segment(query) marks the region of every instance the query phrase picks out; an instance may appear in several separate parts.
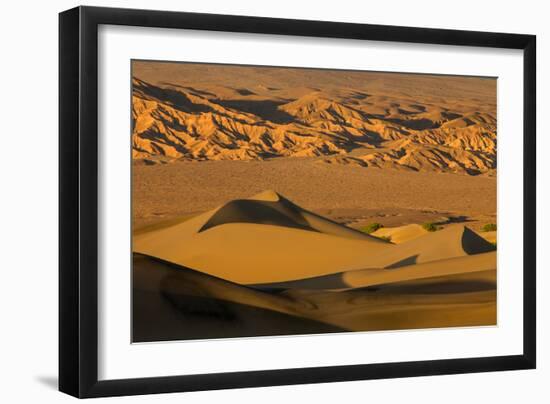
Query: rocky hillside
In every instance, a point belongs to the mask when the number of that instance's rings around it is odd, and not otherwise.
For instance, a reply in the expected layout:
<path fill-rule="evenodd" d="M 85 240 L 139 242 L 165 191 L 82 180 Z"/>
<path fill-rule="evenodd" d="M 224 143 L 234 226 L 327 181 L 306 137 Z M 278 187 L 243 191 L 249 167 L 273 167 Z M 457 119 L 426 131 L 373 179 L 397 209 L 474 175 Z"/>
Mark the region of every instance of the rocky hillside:
<path fill-rule="evenodd" d="M 150 164 L 168 162 L 179 159 L 190 160 L 254 160 L 281 157 L 315 157 L 320 164 L 349 164 L 358 166 L 423 171 L 455 172 L 472 175 L 484 174 L 493 175 L 496 168 L 496 98 L 488 106 L 487 99 L 476 95 L 460 96 L 460 88 L 453 88 L 452 97 L 445 98 L 445 88 L 432 87 L 433 94 L 426 96 L 421 89 L 416 94 L 403 86 L 397 91 L 391 91 L 386 82 L 384 88 L 370 90 L 367 84 L 362 88 L 335 85 L 325 88 L 318 86 L 291 87 L 258 85 L 245 88 L 215 85 L 189 86 L 165 83 L 149 83 L 134 76 L 132 107 L 133 129 L 132 141 L 134 161 Z M 438 77 L 439 82 L 445 81 L 444 77 Z"/>

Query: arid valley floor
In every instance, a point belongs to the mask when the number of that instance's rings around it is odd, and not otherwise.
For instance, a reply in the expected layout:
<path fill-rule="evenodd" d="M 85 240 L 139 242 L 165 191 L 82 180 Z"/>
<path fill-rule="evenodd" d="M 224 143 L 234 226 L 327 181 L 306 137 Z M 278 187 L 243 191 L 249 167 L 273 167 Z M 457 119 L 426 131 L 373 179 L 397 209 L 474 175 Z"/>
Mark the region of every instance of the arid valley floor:
<path fill-rule="evenodd" d="M 490 325 L 496 325 L 496 231 L 486 227 L 496 222 L 496 83 L 494 79 L 298 69 L 264 68 L 134 61 L 132 110 L 133 190 L 133 342 L 336 332 Z"/>

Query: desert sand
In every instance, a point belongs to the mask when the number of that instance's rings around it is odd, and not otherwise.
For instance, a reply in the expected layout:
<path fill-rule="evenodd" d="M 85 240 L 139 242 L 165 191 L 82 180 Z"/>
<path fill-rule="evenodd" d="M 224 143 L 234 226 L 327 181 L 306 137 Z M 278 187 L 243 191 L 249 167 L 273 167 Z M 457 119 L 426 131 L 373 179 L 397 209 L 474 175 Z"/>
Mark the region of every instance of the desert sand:
<path fill-rule="evenodd" d="M 440 231 L 429 233 L 403 244 L 395 245 L 381 239 L 338 224 L 301 208 L 273 191 L 268 191 L 247 199 L 232 201 L 213 210 L 176 224 L 135 235 L 133 239 L 133 251 L 192 268 L 199 268 L 203 272 L 223 279 L 242 284 L 264 283 L 298 279 L 363 268 L 396 268 L 402 266 L 491 251 L 494 247 L 474 232 L 461 225 L 452 226 Z"/>
<path fill-rule="evenodd" d="M 496 251 L 493 245 L 465 226 L 456 224 L 439 231 L 425 232 L 410 240 L 395 244 L 336 223 L 304 209 L 273 191 L 267 191 L 250 198 L 232 201 L 197 216 L 161 226 L 152 226 L 134 235 L 134 339 L 141 342 L 168 339 L 210 338 L 255 335 L 272 335 L 492 324 L 496 324 Z"/>
<path fill-rule="evenodd" d="M 456 77 L 366 72 L 211 65 L 134 61 L 132 103 L 133 342 L 172 340 L 487 325 L 496 325 L 496 231 L 481 231 L 484 225 L 496 222 L 496 80 L 488 78 Z M 365 228 L 375 222 L 379 228 L 368 235 Z"/>

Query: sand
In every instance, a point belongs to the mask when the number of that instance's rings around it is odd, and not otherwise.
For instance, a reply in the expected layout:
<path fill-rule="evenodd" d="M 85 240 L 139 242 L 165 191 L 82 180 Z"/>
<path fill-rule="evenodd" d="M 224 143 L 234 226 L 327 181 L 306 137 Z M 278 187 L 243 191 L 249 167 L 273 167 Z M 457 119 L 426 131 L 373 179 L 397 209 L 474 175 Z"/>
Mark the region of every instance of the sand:
<path fill-rule="evenodd" d="M 484 225 L 496 222 L 496 80 L 484 78 L 167 63 L 132 62 L 132 104 L 133 342 L 197 339 L 489 325 L 496 325 L 496 232 L 481 232 Z M 362 230 L 375 223 L 384 226 L 370 235 Z"/>
<path fill-rule="evenodd" d="M 434 277 L 438 269 L 436 264 L 425 264 L 420 277 L 409 274 L 408 280 L 380 284 L 380 279 L 375 283 L 380 286 L 367 288 L 361 287 L 348 288 L 343 291 L 333 291 L 325 288 L 314 290 L 296 285 L 276 290 L 259 287 L 254 288 L 236 284 L 187 268 L 146 256 L 134 254 L 133 279 L 133 342 L 142 342 L 182 339 L 201 339 L 272 335 L 286 335 L 444 327 L 486 325 L 496 324 L 496 274 L 490 255 L 478 261 L 486 261 L 470 271 Z M 367 284 L 364 280 L 353 279 L 357 285 Z M 408 271 L 406 267 L 398 271 Z"/>
<path fill-rule="evenodd" d="M 402 266 L 491 251 L 494 247 L 474 232 L 461 225 L 455 225 L 440 231 L 429 233 L 403 244 L 394 245 L 383 240 L 348 228 L 306 211 L 287 199 L 269 190 L 249 199 L 233 201 L 193 218 L 171 226 L 135 235 L 133 239 L 133 251 L 192 268 L 196 268 L 205 273 L 240 284 L 263 283 L 305 278 L 356 269 L 369 268 L 396 268 Z"/>
<path fill-rule="evenodd" d="M 349 166 L 317 164 L 315 158 L 279 158 L 267 161 L 225 161 L 179 162 L 163 165 L 133 167 L 133 220 L 136 228 L 161 221 L 199 214 L 231 200 L 245 198 L 268 189 L 274 189 L 290 198 L 300 206 L 307 206 L 308 210 L 353 227 L 359 227 L 376 221 L 391 227 L 409 224 L 429 222 L 461 222 L 477 230 L 485 224 L 496 222 L 496 178 L 491 177 L 425 172 L 410 172 Z"/>
<path fill-rule="evenodd" d="M 417 224 L 412 224 L 408 225 L 394 227 L 383 227 L 379 229 L 372 233 L 372 235 L 378 237 L 385 238 L 395 244 L 399 244 L 404 242 L 409 241 L 427 234 L 428 232 L 421 225 Z"/>
<path fill-rule="evenodd" d="M 172 222 L 163 227 L 153 226 L 134 235 L 134 341 L 142 341 L 314 333 L 496 324 L 496 252 L 494 246 L 465 226 L 456 224 L 435 232 L 425 232 L 408 241 L 396 244 L 362 233 L 309 212 L 278 193 L 270 190 L 246 199 L 232 201 L 190 219 Z"/>
<path fill-rule="evenodd" d="M 150 257 L 134 254 L 133 269 L 132 341 L 137 342 L 163 341 L 183 339 L 223 338 L 249 336 L 342 332 L 344 329 L 306 318 L 296 311 L 290 299 L 258 291 L 215 278 L 208 275 Z"/>

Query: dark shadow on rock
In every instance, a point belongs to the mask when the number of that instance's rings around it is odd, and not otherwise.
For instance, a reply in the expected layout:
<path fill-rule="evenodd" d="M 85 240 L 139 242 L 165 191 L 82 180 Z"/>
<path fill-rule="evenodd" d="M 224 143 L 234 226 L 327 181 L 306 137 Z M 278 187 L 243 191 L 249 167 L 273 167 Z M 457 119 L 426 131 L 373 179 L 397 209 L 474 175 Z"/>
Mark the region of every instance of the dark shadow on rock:
<path fill-rule="evenodd" d="M 194 113 L 203 112 L 209 112 L 213 110 L 208 105 L 202 104 L 197 104 L 191 101 L 187 94 L 171 88 L 164 88 L 158 87 L 140 80 L 134 79 L 132 87 L 132 92 L 146 99 L 155 99 L 168 104 L 177 109 L 184 112 L 190 112 Z"/>
<path fill-rule="evenodd" d="M 424 119 L 414 119 L 408 120 L 393 118 L 386 118 L 387 121 L 400 125 L 408 129 L 416 130 L 420 130 L 435 129 L 440 127 L 440 124 L 434 122 L 428 119 L 422 118 Z"/>
<path fill-rule="evenodd" d="M 255 115 L 264 120 L 279 124 L 286 124 L 294 121 L 296 119 L 291 115 L 278 109 L 279 106 L 285 104 L 287 101 L 257 100 L 211 100 L 224 107 L 248 113 Z"/>
<path fill-rule="evenodd" d="M 199 95 L 202 96 L 207 96 L 212 97 L 216 95 L 212 93 L 207 91 L 188 86 L 184 86 L 168 82 L 163 82 L 160 84 L 164 85 L 177 88 L 182 88 L 180 89 L 186 90 Z"/>
<path fill-rule="evenodd" d="M 240 95 L 245 96 L 252 95 L 256 95 L 255 93 L 245 88 L 241 88 L 237 89 L 233 89 Z"/>
<path fill-rule="evenodd" d="M 467 216 L 461 215 L 457 215 L 455 216 L 450 216 L 445 219 L 446 220 L 441 220 L 437 222 L 434 222 L 435 225 L 441 225 L 459 223 L 465 223 L 474 221 Z"/>

